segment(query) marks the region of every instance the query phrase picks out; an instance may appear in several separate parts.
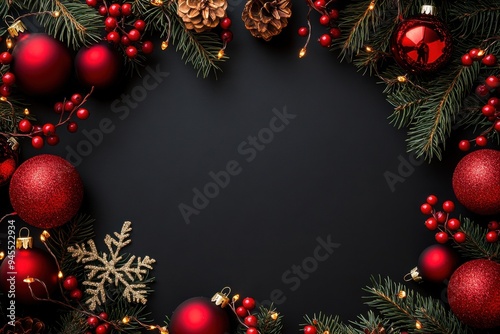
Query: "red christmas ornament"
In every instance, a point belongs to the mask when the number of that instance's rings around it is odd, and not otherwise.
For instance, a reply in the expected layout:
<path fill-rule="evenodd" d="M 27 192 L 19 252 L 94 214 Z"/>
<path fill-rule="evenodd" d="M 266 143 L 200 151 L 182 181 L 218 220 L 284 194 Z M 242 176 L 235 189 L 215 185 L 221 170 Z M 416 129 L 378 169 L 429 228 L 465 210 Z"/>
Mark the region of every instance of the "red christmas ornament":
<path fill-rule="evenodd" d="M 25 304 L 31 304 L 36 302 L 31 293 L 28 283 L 23 281 L 29 277 L 38 279 L 43 282 L 48 290 L 46 291 L 43 285 L 39 282 L 35 280 L 30 284 L 34 295 L 40 298 L 47 298 L 47 291 L 50 293 L 56 288 L 58 280 L 58 271 L 56 263 L 50 254 L 44 250 L 37 248 L 32 248 L 32 237 L 19 237 L 16 242 L 16 249 L 12 258 L 8 255 L 3 261 L 0 267 L 0 284 L 5 294 L 15 290 L 15 301 Z"/>
<path fill-rule="evenodd" d="M 448 300 L 451 309 L 458 318 L 467 325 L 478 328 L 492 328 L 500 326 L 500 291 L 498 288 L 498 279 L 500 276 L 500 264 L 484 259 L 480 259 L 467 262 L 458 268 L 451 277 L 448 287 Z"/>
<path fill-rule="evenodd" d="M 65 84 L 71 72 L 72 60 L 68 49 L 62 43 L 47 35 L 42 33 L 35 34 L 25 34 L 21 36 L 17 42 L 13 51 L 12 71 L 15 75 L 17 84 L 26 94 L 33 95 L 41 95 L 57 93 Z"/>
<path fill-rule="evenodd" d="M 12 149 L 12 145 L 17 146 L 17 142 L 13 141 L 9 142 L 4 136 L 0 136 L 0 186 L 7 184 L 9 182 L 17 167 L 18 161 L 18 151 Z"/>
<path fill-rule="evenodd" d="M 86 85 L 90 86 L 94 86 L 98 88 L 106 88 L 115 83 L 120 72 L 121 67 L 121 63 L 118 55 L 112 48 L 105 44 L 98 44 L 90 47 L 81 49 L 78 53 L 75 60 L 76 73 L 80 81 Z"/>
<path fill-rule="evenodd" d="M 461 204 L 474 213 L 485 215 L 491 215 L 500 213 L 500 151 L 488 149 L 482 149 L 470 153 L 463 158 L 457 165 L 454 171 L 452 182 L 453 188 L 455 195 Z"/>
<path fill-rule="evenodd" d="M 405 69 L 415 73 L 428 73 L 435 72 L 443 66 L 450 60 L 452 53 L 452 36 L 445 24 L 434 15 L 436 8 L 432 6 L 422 6 L 422 10 L 420 15 L 405 20 L 400 23 L 394 32 L 391 43 L 391 50 L 394 57 L 398 64 Z"/>
<path fill-rule="evenodd" d="M 53 228 L 64 224 L 72 218 L 77 212 L 81 204 L 83 197 L 83 184 L 79 175 L 75 168 L 68 162 L 59 156 L 45 154 L 33 157 L 21 164 L 12 177 L 9 190 L 10 200 L 13 207 L 21 219 L 33 226 L 40 228 Z"/>
<path fill-rule="evenodd" d="M 169 327 L 169 333 L 174 334 L 223 334 L 228 332 L 229 328 L 229 321 L 226 312 L 220 307 L 211 302 L 207 299 L 202 297 L 196 297 L 187 300 L 178 306 L 173 313 Z"/>
<path fill-rule="evenodd" d="M 417 266 L 420 274 L 424 281 L 439 283 L 446 279 L 450 278 L 453 272 L 456 268 L 458 264 L 458 257 L 452 250 L 445 246 L 437 244 L 428 247 L 422 252 L 419 258 Z"/>

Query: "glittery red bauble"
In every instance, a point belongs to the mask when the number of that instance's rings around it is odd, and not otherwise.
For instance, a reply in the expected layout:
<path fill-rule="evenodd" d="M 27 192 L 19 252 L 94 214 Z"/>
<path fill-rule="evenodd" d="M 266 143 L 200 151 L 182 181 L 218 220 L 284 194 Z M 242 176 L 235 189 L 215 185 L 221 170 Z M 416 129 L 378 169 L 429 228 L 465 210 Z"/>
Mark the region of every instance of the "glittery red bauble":
<path fill-rule="evenodd" d="M 121 62 L 116 52 L 112 48 L 105 44 L 99 44 L 86 48 L 82 48 L 78 53 L 75 60 L 75 64 L 77 75 L 80 81 L 86 85 L 93 86 L 100 88 L 105 88 L 109 87 L 116 82 L 121 68 Z"/>
<path fill-rule="evenodd" d="M 467 262 L 458 268 L 451 277 L 448 287 L 448 299 L 450 307 L 454 314 L 464 323 L 472 327 L 481 328 L 492 328 L 500 326 L 500 289 L 498 289 L 498 282 L 500 275 L 500 264 L 484 259 L 480 259 Z"/>
<path fill-rule="evenodd" d="M 455 195 L 461 204 L 474 213 L 485 215 L 490 215 L 500 213 L 500 151 L 488 149 L 482 149 L 470 153 L 463 158 L 457 165 L 454 172 L 452 182 L 453 188 Z"/>
<path fill-rule="evenodd" d="M 223 334 L 229 331 L 229 322 L 228 317 L 225 311 L 207 299 L 202 297 L 195 297 L 187 300 L 178 306 L 172 315 L 169 327 L 169 333 L 174 334 Z"/>
<path fill-rule="evenodd" d="M 458 264 L 458 258 L 455 252 L 443 245 L 437 244 L 426 248 L 421 254 L 418 261 L 418 269 L 420 274 L 424 281 L 439 283 L 446 279 L 449 279 Z"/>
<path fill-rule="evenodd" d="M 427 14 L 422 14 L 415 17 L 404 20 L 399 24 L 394 33 L 391 42 L 391 50 L 395 59 L 400 66 L 409 71 L 416 73 L 429 73 L 437 71 L 450 60 L 452 53 L 452 36 L 450 32 L 443 22 L 433 15 Z"/>
<path fill-rule="evenodd" d="M 14 151 L 9 144 L 4 136 L 0 136 L 0 186 L 7 184 L 9 182 L 17 167 L 18 161 L 18 151 Z"/>
<path fill-rule="evenodd" d="M 71 74 L 72 60 L 68 49 L 62 43 L 47 35 L 42 33 L 30 34 L 21 36 L 14 47 L 13 54 L 12 71 L 15 75 L 16 79 L 16 84 L 22 89 L 24 93 L 31 95 L 41 95 L 57 93 L 64 85 Z"/>
<path fill-rule="evenodd" d="M 9 296 L 9 293 L 15 293 L 15 301 L 26 304 L 34 303 L 35 301 L 32 296 L 27 283 L 22 281 L 28 277 L 36 278 L 44 282 L 49 293 L 53 292 L 58 283 L 58 270 L 55 261 L 49 253 L 39 248 L 32 248 L 28 249 L 16 249 L 14 255 L 13 262 L 9 261 L 10 257 L 6 256 L 0 267 L 0 284 L 5 295 Z M 35 281 L 31 285 L 34 295 L 40 298 L 47 298 L 47 293 L 42 284 Z"/>
<path fill-rule="evenodd" d="M 69 162 L 58 156 L 45 154 L 36 156 L 27 160 L 18 167 L 11 180 L 9 191 L 11 204 L 21 219 L 33 226 L 40 228 L 53 228 L 64 224 L 72 218 L 77 212 L 80 207 L 83 197 L 83 185 L 80 177 L 77 171 Z"/>

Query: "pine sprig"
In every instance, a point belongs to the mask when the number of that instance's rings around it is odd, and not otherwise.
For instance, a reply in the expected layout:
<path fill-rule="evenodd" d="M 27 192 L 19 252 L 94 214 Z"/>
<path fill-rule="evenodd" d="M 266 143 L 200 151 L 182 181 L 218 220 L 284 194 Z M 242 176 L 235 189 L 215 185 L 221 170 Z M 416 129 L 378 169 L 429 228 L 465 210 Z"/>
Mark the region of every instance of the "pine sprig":
<path fill-rule="evenodd" d="M 318 333 L 324 333 L 329 332 L 327 333 L 346 334 L 353 334 L 357 332 L 343 324 L 340 320 L 338 316 L 327 315 L 320 313 L 317 315 L 315 314 L 311 317 L 307 315 L 304 316 L 305 323 L 304 323 L 299 326 L 303 327 L 309 325 L 314 326 L 317 330 Z"/>
<path fill-rule="evenodd" d="M 58 323 L 56 333 L 61 334 L 66 334 L 85 333 L 88 327 L 86 320 L 79 311 L 70 311 L 62 314 Z"/>
<path fill-rule="evenodd" d="M 449 14 L 457 24 L 454 30 L 454 34 L 465 40 L 470 39 L 471 35 L 475 39 L 478 35 L 483 36 L 491 36 L 498 35 L 500 28 L 500 6 L 497 0 L 482 0 L 473 2 L 473 8 L 471 8 L 471 2 L 453 2 L 453 4 L 449 6 Z"/>
<path fill-rule="evenodd" d="M 466 239 L 464 243 L 455 243 L 454 246 L 465 258 L 472 259 L 477 259 L 486 258 L 496 262 L 500 263 L 500 242 L 491 243 L 487 242 L 485 237 L 488 231 L 487 229 L 480 226 L 476 223 L 466 217 L 460 217 L 461 226 L 460 230 L 466 234 Z"/>
<path fill-rule="evenodd" d="M 362 315 L 359 315 L 357 321 L 351 321 L 351 325 L 348 326 L 349 333 L 364 334 L 368 333 L 373 334 L 399 334 L 399 331 L 397 331 L 389 324 L 387 320 L 383 319 L 370 310 L 366 316 Z"/>

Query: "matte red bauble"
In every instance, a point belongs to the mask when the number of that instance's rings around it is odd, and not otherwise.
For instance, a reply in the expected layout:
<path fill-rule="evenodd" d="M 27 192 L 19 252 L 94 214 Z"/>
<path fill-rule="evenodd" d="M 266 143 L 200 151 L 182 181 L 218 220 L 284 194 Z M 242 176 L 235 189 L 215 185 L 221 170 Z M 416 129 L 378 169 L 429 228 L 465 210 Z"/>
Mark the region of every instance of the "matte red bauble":
<path fill-rule="evenodd" d="M 488 149 L 482 149 L 470 153 L 463 158 L 457 165 L 453 174 L 452 184 L 455 195 L 461 204 L 474 213 L 485 215 L 491 215 L 500 213 L 500 151 Z"/>
<path fill-rule="evenodd" d="M 76 214 L 80 207 L 83 197 L 83 184 L 77 170 L 68 162 L 59 156 L 45 154 L 33 157 L 21 164 L 12 177 L 9 190 L 11 204 L 21 219 L 33 226 L 40 228 L 53 228 L 64 224 Z"/>
<path fill-rule="evenodd" d="M 438 283 L 443 282 L 443 280 L 449 279 L 453 272 L 457 268 L 458 262 L 458 258 L 457 254 L 447 247 L 443 245 L 437 244 L 426 248 L 421 254 L 418 261 L 418 269 L 420 274 L 424 281 Z"/>
<path fill-rule="evenodd" d="M 41 281 L 45 284 L 47 291 L 41 283 L 36 281 L 30 283 L 33 293 L 36 297 L 43 298 L 47 298 L 47 292 L 52 293 L 56 287 L 58 282 L 58 271 L 56 263 L 50 254 L 44 250 L 37 248 L 31 248 L 31 243 L 19 243 L 19 239 L 32 239 L 28 237 L 18 239 L 17 249 L 15 251 L 12 259 L 9 255 L 5 257 L 0 267 L 0 284 L 2 289 L 7 296 L 10 292 L 15 291 L 15 301 L 25 304 L 30 304 L 36 302 L 31 293 L 28 283 L 24 282 L 27 277 L 35 278 Z"/>
<path fill-rule="evenodd" d="M 22 35 L 18 40 L 14 48 L 13 53 L 12 71 L 15 75 L 17 84 L 24 93 L 31 95 L 43 95 L 48 94 L 52 95 L 58 92 L 64 85 L 67 81 L 71 73 L 72 61 L 69 51 L 62 43 L 47 35 L 42 33 Z"/>
<path fill-rule="evenodd" d="M 121 67 L 121 63 L 117 53 L 112 48 L 105 44 L 99 44 L 86 48 L 82 48 L 78 53 L 75 60 L 75 64 L 77 75 L 80 81 L 86 85 L 90 86 L 94 86 L 98 88 L 106 88 L 115 83 L 120 72 Z"/>
<path fill-rule="evenodd" d="M 435 7 L 429 6 L 422 6 L 422 14 L 405 20 L 399 24 L 394 33 L 391 42 L 391 50 L 394 57 L 398 64 L 405 69 L 415 73 L 428 73 L 435 72 L 443 66 L 450 60 L 452 53 L 452 36 L 445 24 L 434 15 Z"/>
<path fill-rule="evenodd" d="M 448 287 L 448 300 L 451 309 L 458 319 L 467 325 L 477 328 L 492 328 L 500 326 L 500 289 L 498 289 L 498 280 L 500 276 L 500 264 L 486 259 L 480 259 L 467 262 L 458 268 L 451 277 Z"/>
<path fill-rule="evenodd" d="M 18 151 L 12 149 L 10 144 L 4 136 L 0 136 L 0 186 L 7 184 L 9 182 L 17 167 L 18 161 Z"/>
<path fill-rule="evenodd" d="M 223 334 L 228 332 L 229 328 L 229 322 L 227 314 L 224 310 L 207 299 L 202 297 L 196 297 L 185 301 L 177 307 L 172 316 L 169 327 L 169 333 L 174 334 Z"/>

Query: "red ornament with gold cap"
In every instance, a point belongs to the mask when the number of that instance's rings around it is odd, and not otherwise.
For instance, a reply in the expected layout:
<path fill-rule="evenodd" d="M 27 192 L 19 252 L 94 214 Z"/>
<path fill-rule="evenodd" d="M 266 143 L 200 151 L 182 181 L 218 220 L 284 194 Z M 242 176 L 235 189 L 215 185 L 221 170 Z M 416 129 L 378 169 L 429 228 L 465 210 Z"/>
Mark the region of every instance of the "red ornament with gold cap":
<path fill-rule="evenodd" d="M 421 8 L 421 14 L 404 20 L 400 23 L 393 34 L 391 42 L 391 51 L 397 63 L 403 68 L 413 73 L 419 74 L 430 73 L 434 72 L 440 69 L 450 60 L 452 53 L 452 37 L 451 33 L 444 23 L 435 15 L 437 11 L 436 7 L 426 5 Z"/>
<path fill-rule="evenodd" d="M 419 257 L 417 266 L 412 269 L 405 277 L 406 282 L 412 280 L 416 282 L 422 282 L 441 283 L 450 278 L 459 263 L 458 255 L 451 249 L 445 245 L 437 244 L 436 245 L 432 245 L 423 250 Z"/>
<path fill-rule="evenodd" d="M 47 298 L 54 290 L 58 283 L 58 270 L 56 262 L 48 252 L 39 248 L 33 248 L 33 240 L 27 228 L 24 227 L 19 230 L 19 236 L 16 240 L 16 249 L 9 252 L 4 259 L 0 267 L 0 285 L 3 291 L 6 295 L 13 294 L 17 303 L 30 304 L 37 302 L 33 296 L 40 298 Z M 20 236 L 24 230 L 28 231 L 27 236 Z"/>
<path fill-rule="evenodd" d="M 7 138 L 0 135 L 0 186 L 7 184 L 10 180 L 16 169 L 18 164 L 18 148 L 19 144 L 14 137 Z"/>

